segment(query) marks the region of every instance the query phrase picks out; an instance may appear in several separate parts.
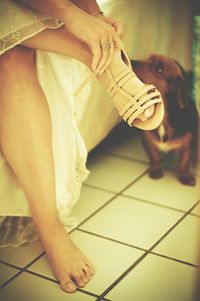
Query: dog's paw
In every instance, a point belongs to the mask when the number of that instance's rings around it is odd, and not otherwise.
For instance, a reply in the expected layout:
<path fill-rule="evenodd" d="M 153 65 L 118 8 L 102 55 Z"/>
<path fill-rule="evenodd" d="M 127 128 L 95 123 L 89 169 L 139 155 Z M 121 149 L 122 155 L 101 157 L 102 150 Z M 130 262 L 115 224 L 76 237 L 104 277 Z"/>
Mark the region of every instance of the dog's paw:
<path fill-rule="evenodd" d="M 157 169 L 159 168 L 154 169 L 156 168 L 150 168 L 149 170 L 149 174 L 150 178 L 154 179 L 158 179 L 164 176 L 164 173 L 162 169 L 161 168 Z"/>
<path fill-rule="evenodd" d="M 179 179 L 182 184 L 191 186 L 195 186 L 196 184 L 196 179 L 194 175 L 190 174 L 185 174 L 187 175 L 179 175 Z"/>

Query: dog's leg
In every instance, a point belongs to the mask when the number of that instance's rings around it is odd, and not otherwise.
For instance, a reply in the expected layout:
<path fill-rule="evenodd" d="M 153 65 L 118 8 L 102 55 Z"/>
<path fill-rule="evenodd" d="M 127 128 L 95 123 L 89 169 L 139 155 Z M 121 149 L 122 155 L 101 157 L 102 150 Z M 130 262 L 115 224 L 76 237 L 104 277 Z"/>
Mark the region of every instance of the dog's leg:
<path fill-rule="evenodd" d="M 180 155 L 178 167 L 178 177 L 181 183 L 185 185 L 195 186 L 196 182 L 195 176 L 189 172 L 189 165 L 191 157 L 191 146 L 190 144 L 187 146 L 180 150 Z"/>
<path fill-rule="evenodd" d="M 156 179 L 161 178 L 164 174 L 163 170 L 161 168 L 160 159 L 160 155 L 159 151 L 151 141 L 151 137 L 149 137 L 150 132 L 147 133 L 149 134 L 143 134 L 142 136 L 142 140 L 144 148 L 145 149 L 150 161 L 149 176 L 154 179 Z"/>

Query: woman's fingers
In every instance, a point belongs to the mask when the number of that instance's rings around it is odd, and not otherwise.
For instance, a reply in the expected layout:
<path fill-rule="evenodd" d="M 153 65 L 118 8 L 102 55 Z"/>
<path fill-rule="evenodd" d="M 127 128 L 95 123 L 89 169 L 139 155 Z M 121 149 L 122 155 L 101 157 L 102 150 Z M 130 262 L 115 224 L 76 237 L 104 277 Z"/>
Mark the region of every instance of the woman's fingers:
<path fill-rule="evenodd" d="M 96 73 L 99 74 L 103 73 L 110 63 L 113 57 L 114 50 L 114 46 L 113 41 L 111 36 L 110 39 L 105 42 L 101 45 L 102 52 L 102 56 L 97 67 Z"/>
<path fill-rule="evenodd" d="M 120 49 L 124 48 L 123 47 L 123 44 L 120 38 L 116 33 L 113 38 L 114 47 Z"/>
<path fill-rule="evenodd" d="M 115 31 L 120 38 L 123 38 L 124 34 L 124 29 L 122 23 L 118 21 L 116 21 L 112 23 L 113 28 L 114 26 Z"/>
<path fill-rule="evenodd" d="M 92 63 L 92 71 L 95 72 L 96 72 L 96 70 L 102 55 L 101 50 L 101 48 L 99 42 L 94 42 L 90 45 L 88 45 L 91 50 L 93 56 Z"/>
<path fill-rule="evenodd" d="M 111 62 L 114 54 L 114 49 L 116 48 L 121 49 L 123 46 L 121 40 L 113 28 L 110 25 L 109 31 L 105 32 L 103 36 L 103 38 L 99 39 L 99 43 L 98 44 L 93 42 L 91 48 L 93 56 L 92 69 L 96 74 L 100 74 L 104 72 Z"/>
<path fill-rule="evenodd" d="M 87 44 L 90 49 L 92 53 L 92 71 L 98 74 L 103 72 L 107 67 L 110 63 L 113 57 L 115 47 L 116 48 L 122 48 L 122 43 L 120 39 L 113 26 L 109 24 L 90 16 L 84 15 L 84 19 L 86 19 L 85 24 L 83 21 L 83 32 L 77 32 L 77 28 L 71 28 L 73 34 L 78 37 Z"/>

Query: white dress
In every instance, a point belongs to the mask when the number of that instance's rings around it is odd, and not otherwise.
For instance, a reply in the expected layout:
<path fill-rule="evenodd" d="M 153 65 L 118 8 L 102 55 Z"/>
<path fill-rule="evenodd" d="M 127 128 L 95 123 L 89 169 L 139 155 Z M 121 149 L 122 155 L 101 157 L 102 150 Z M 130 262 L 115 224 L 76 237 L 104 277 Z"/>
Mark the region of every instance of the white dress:
<path fill-rule="evenodd" d="M 56 196 L 57 206 L 60 218 L 64 226 L 68 230 L 75 225 L 76 221 L 69 216 L 72 208 L 79 197 L 82 182 L 86 179 L 88 172 L 86 168 L 86 164 L 87 152 L 84 143 L 77 126 L 77 119 L 81 113 L 81 103 L 79 107 L 79 99 L 74 99 L 73 94 L 73 88 L 76 83 L 77 62 L 61 55 L 39 51 L 36 51 L 36 62 L 38 78 L 47 100 L 49 107 L 51 116 L 53 136 L 53 141 L 52 145 L 54 158 L 56 186 Z M 25 242 L 32 241 L 37 239 L 37 232 L 32 222 L 30 209 L 27 201 L 22 189 L 19 185 L 15 176 L 2 154 L 0 152 L 0 247 L 9 245 L 18 246 Z M 0 55 L 28 38 L 47 28 L 51 28 L 55 29 L 62 26 L 62 22 L 41 14 L 35 12 L 10 0 L 0 1 Z M 82 72 L 84 77 L 88 71 L 82 64 L 77 72 Z"/>

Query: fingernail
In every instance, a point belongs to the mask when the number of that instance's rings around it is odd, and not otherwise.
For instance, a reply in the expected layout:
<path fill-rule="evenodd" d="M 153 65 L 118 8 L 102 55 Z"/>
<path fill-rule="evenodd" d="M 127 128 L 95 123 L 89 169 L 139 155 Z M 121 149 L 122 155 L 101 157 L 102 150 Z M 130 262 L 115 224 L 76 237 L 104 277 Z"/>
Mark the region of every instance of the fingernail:
<path fill-rule="evenodd" d="M 95 72 L 96 68 L 96 67 L 93 63 L 92 65 L 92 71 Z"/>
<path fill-rule="evenodd" d="M 98 74 L 99 75 L 101 75 L 104 71 L 105 70 L 101 70 Z"/>

